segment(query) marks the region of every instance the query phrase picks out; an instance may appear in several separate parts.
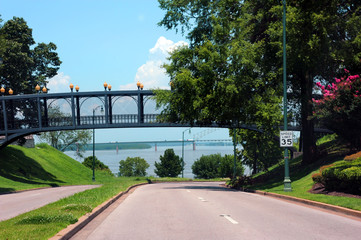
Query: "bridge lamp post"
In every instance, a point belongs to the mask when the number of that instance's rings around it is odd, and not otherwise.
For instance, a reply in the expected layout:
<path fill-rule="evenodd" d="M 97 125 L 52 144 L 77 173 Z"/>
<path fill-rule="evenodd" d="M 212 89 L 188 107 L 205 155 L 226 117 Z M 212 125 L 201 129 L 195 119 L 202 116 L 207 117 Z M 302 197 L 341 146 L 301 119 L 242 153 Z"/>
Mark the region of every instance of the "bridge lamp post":
<path fill-rule="evenodd" d="M 189 133 L 191 133 L 191 128 L 189 128 L 187 129 L 182 132 L 182 178 L 184 178 L 184 133 L 189 130 Z"/>
<path fill-rule="evenodd" d="M 92 168 L 93 175 L 92 177 L 92 181 L 95 181 L 95 129 L 93 128 L 93 151 Z M 101 108 L 100 110 L 102 114 L 104 111 L 103 106 L 100 105 L 96 107 L 93 110 L 93 126 L 94 126 L 95 111 L 99 108 Z"/>
<path fill-rule="evenodd" d="M 283 0 L 283 91 L 284 97 L 283 95 L 284 109 L 284 131 L 287 131 L 287 96 L 286 75 L 286 25 L 286 0 Z M 289 174 L 289 160 L 288 149 L 289 148 L 285 147 L 284 152 L 285 171 L 284 184 L 284 191 L 292 191 L 291 184 L 291 182 Z"/>

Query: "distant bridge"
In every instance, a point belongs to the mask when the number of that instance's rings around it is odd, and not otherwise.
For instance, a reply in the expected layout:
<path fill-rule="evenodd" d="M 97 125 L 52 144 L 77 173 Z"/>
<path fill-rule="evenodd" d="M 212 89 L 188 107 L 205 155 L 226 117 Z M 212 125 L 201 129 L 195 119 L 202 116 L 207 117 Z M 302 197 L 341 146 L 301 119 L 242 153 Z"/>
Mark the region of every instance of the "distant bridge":
<path fill-rule="evenodd" d="M 24 95 L 9 95 L 0 97 L 1 104 L 0 113 L 0 149 L 6 146 L 12 142 L 24 136 L 41 132 L 67 130 L 92 129 L 119 128 L 158 127 L 200 127 L 241 128 L 259 131 L 257 127 L 253 125 L 222 125 L 215 123 L 204 125 L 189 124 L 169 123 L 160 122 L 154 108 L 149 113 L 145 113 L 145 105 L 154 94 L 152 90 L 131 90 L 127 91 L 104 91 L 88 92 L 48 93 L 43 93 Z M 51 109 L 57 105 L 66 116 L 62 117 L 56 116 L 51 116 Z M 121 108 L 127 102 L 133 102 L 133 106 L 127 110 Z M 101 114 L 96 113 L 100 106 L 105 112 Z M 289 130 L 299 130 L 295 127 L 289 127 Z M 131 110 L 135 113 L 130 114 Z"/>

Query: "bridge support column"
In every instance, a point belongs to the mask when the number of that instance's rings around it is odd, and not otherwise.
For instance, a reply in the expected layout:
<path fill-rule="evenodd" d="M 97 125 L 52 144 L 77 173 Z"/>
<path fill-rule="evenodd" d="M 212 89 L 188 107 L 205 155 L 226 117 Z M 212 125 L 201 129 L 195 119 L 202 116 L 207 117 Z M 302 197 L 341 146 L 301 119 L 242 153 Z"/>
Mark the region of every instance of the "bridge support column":
<path fill-rule="evenodd" d="M 196 144 L 194 140 L 193 145 L 193 151 L 197 150 L 196 149 Z"/>
<path fill-rule="evenodd" d="M 157 143 L 155 143 L 155 151 L 157 151 Z"/>
<path fill-rule="evenodd" d="M 144 123 L 144 109 L 143 94 L 142 95 L 141 90 L 138 90 L 138 124 Z"/>
<path fill-rule="evenodd" d="M 76 103 L 77 117 L 76 115 L 77 119 L 77 125 L 79 126 L 81 125 L 80 120 L 80 107 L 79 100 L 79 96 L 76 96 Z"/>
<path fill-rule="evenodd" d="M 7 140 L 8 134 L 7 132 L 8 130 L 7 113 L 6 112 L 5 100 L 3 98 L 2 103 L 3 113 L 4 125 L 4 129 L 6 133 L 5 138 L 5 140 Z"/>

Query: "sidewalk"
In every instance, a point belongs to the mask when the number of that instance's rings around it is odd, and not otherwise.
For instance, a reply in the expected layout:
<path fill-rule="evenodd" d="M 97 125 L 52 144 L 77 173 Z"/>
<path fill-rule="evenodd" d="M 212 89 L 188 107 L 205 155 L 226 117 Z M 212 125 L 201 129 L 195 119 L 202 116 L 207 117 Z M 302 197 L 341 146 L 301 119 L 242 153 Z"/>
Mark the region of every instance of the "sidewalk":
<path fill-rule="evenodd" d="M 34 190 L 25 191 L 0 195 L 0 221 L 6 220 L 14 217 L 26 212 L 39 208 L 48 204 L 69 196 L 79 192 L 98 187 L 101 185 L 81 185 L 79 186 L 67 186 L 50 188 L 46 188 Z"/>

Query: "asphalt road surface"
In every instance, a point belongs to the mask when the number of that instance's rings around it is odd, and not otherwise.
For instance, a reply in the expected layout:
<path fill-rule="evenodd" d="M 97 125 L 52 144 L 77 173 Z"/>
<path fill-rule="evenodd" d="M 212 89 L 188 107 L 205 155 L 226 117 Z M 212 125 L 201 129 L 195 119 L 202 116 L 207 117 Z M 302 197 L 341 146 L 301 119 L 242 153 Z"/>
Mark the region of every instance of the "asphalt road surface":
<path fill-rule="evenodd" d="M 26 212 L 39 208 L 43 206 L 79 192 L 89 189 L 99 187 L 99 185 L 81 185 L 79 186 L 69 186 L 49 188 L 34 190 L 20 192 L 16 193 L 4 194 L 0 195 L 0 221 L 9 219 Z"/>
<path fill-rule="evenodd" d="M 332 213 L 265 196 L 231 190 L 220 187 L 219 183 L 163 183 L 146 185 L 138 188 L 123 201 L 106 213 L 100 215 L 71 239 L 125 239 L 129 240 L 134 239 L 138 240 L 147 239 L 168 239 L 172 240 L 183 239 L 208 239 L 293 239 L 328 239 L 361 239 L 361 221 Z"/>

